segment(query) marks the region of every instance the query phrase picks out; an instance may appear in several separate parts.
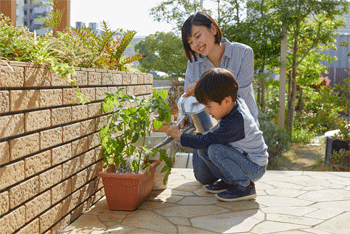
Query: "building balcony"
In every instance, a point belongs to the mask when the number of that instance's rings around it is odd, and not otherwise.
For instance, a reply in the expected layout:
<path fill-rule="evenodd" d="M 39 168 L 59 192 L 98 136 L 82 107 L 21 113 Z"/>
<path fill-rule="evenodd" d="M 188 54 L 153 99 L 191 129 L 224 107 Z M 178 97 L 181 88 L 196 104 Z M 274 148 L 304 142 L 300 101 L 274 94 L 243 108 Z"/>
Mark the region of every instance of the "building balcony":
<path fill-rule="evenodd" d="M 27 11 L 29 7 L 30 11 L 31 10 L 35 8 L 36 6 L 36 4 L 29 4 L 31 6 L 28 7 L 28 4 L 26 4 L 24 4 L 23 9 L 25 11 Z"/>

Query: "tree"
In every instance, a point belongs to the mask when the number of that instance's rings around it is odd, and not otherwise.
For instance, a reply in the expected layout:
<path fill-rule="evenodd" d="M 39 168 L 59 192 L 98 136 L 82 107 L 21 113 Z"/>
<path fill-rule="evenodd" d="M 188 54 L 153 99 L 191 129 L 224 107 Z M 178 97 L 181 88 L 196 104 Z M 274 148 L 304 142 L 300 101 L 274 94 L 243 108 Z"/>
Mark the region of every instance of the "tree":
<path fill-rule="evenodd" d="M 217 22 L 220 26 L 220 27 L 224 29 L 230 26 L 236 26 L 238 27 L 244 20 L 246 12 L 246 5 L 247 1 L 243 0 L 212 0 L 210 1 L 215 2 L 218 4 L 217 8 L 217 12 L 216 19 L 217 17 Z M 215 16 L 215 11 L 209 11 L 212 12 Z"/>
<path fill-rule="evenodd" d="M 148 72 L 153 69 L 154 70 L 162 71 L 168 73 L 174 73 L 179 76 L 183 76 L 186 72 L 186 68 L 187 58 L 184 51 L 181 39 L 171 32 L 167 33 L 161 32 L 157 32 L 154 34 L 152 34 L 146 37 L 145 40 L 141 41 L 135 45 L 135 49 L 137 53 L 144 54 L 148 55 L 148 57 L 140 60 L 138 67 L 142 72 Z"/>
<path fill-rule="evenodd" d="M 247 16 L 245 20 L 240 22 L 238 21 L 234 24 L 223 28 L 224 33 L 230 41 L 240 42 L 251 46 L 254 52 L 255 61 L 254 62 L 255 70 L 257 70 L 256 79 L 258 80 L 256 88 L 257 90 L 257 102 L 264 111 L 265 107 L 265 89 L 267 86 L 267 77 L 272 73 L 266 71 L 270 71 L 275 67 L 279 65 L 279 61 L 278 58 L 280 54 L 280 28 L 281 26 L 277 15 L 271 9 L 271 1 L 262 0 L 260 1 L 249 1 L 247 4 Z"/>
<path fill-rule="evenodd" d="M 153 17 L 154 21 L 165 22 L 174 25 L 174 32 L 179 33 L 181 30 L 181 28 L 185 20 L 192 14 L 200 10 L 204 10 L 199 0 L 168 0 L 160 3 L 156 7 L 151 8 L 150 15 Z"/>
<path fill-rule="evenodd" d="M 200 0 L 165 0 L 156 6 L 152 8 L 150 14 L 154 20 L 160 22 L 165 22 L 174 25 L 173 31 L 176 33 L 180 32 L 183 24 L 190 15 L 200 11 L 206 12 L 214 18 L 215 18 L 219 26 L 223 28 L 234 25 L 239 25 L 243 20 L 245 13 L 245 0 L 206 0 L 217 4 L 217 7 L 212 9 L 205 9 L 202 5 Z"/>
<path fill-rule="evenodd" d="M 27 11 L 28 18 L 27 27 L 30 28 L 30 22 L 29 18 L 30 12 L 31 6 L 30 8 L 30 3 L 35 4 L 43 8 L 48 8 L 52 10 L 48 13 L 48 16 L 42 17 L 43 18 L 39 17 L 35 20 L 35 22 L 39 22 L 43 24 L 42 28 L 48 27 L 48 28 L 52 30 L 54 38 L 55 37 L 57 37 L 57 32 L 58 28 L 61 24 L 62 18 L 64 11 L 62 10 L 57 9 L 57 4 L 58 0 L 48 0 L 45 2 L 41 2 L 37 0 L 28 0 L 27 3 L 28 4 Z"/>
<path fill-rule="evenodd" d="M 344 25 L 344 21 L 338 17 L 348 11 L 349 7 L 346 0 L 271 0 L 247 1 L 247 16 L 245 19 L 238 13 L 243 11 L 241 0 L 211 0 L 218 3 L 217 11 L 218 15 L 217 20 L 225 36 L 231 41 L 242 42 L 252 47 L 255 54 L 255 69 L 260 72 L 264 72 L 265 68 L 277 67 L 276 60 L 280 54 L 281 42 L 282 38 L 288 39 L 288 59 L 286 71 L 289 76 L 290 92 L 288 92 L 287 129 L 292 134 L 296 101 L 297 83 L 298 72 L 302 71 L 297 69 L 306 57 L 312 52 L 317 49 L 319 45 L 327 45 L 335 40 L 334 30 Z M 191 1 L 187 0 L 173 1 L 168 0 L 162 3 L 163 5 L 153 9 L 153 14 L 158 11 L 158 21 L 175 22 L 179 29 L 187 15 L 196 11 L 199 1 Z M 261 79 L 259 99 L 263 106 L 264 100 L 264 83 L 265 79 Z M 280 97 L 285 97 L 285 89 L 281 89 Z M 285 33 L 282 36 L 282 25 Z M 208 14 L 213 11 L 207 10 Z"/>
<path fill-rule="evenodd" d="M 287 75 L 289 72 L 289 79 L 290 90 L 288 98 L 287 129 L 292 135 L 292 129 L 294 122 L 295 107 L 296 101 L 297 81 L 298 67 L 309 53 L 313 50 L 320 44 L 325 45 L 335 40 L 334 30 L 339 27 L 344 25 L 344 21 L 335 17 L 341 15 L 347 12 L 349 6 L 345 0 L 325 0 L 321 1 L 313 0 L 275 0 L 275 3 L 273 7 L 280 15 L 284 17 L 289 38 L 289 56 L 287 64 Z"/>
<path fill-rule="evenodd" d="M 45 3 L 38 3 L 44 6 L 46 6 L 52 9 L 51 11 L 50 11 L 48 16 L 41 19 L 38 19 L 38 21 L 43 23 L 44 25 L 42 26 L 50 28 L 53 32 L 53 36 L 56 37 L 57 37 L 57 31 L 59 27 L 61 24 L 63 13 L 64 13 L 63 10 L 61 10 L 57 9 L 57 4 L 58 0 L 49 0 Z"/>
<path fill-rule="evenodd" d="M 338 59 L 320 52 L 330 48 L 336 49 L 336 44 L 329 43 L 325 45 L 319 45 L 315 48 L 318 50 L 311 50 L 305 58 L 298 67 L 297 72 L 297 87 L 298 95 L 297 93 L 296 112 L 301 113 L 305 101 L 303 96 L 303 92 L 306 87 L 316 87 L 324 81 L 322 76 L 319 74 L 324 73 L 328 73 L 328 68 L 320 62 L 327 61 L 329 64 Z M 290 97 L 289 93 L 290 93 L 292 87 L 289 87 L 288 97 Z M 303 53 L 302 49 L 300 52 Z"/>

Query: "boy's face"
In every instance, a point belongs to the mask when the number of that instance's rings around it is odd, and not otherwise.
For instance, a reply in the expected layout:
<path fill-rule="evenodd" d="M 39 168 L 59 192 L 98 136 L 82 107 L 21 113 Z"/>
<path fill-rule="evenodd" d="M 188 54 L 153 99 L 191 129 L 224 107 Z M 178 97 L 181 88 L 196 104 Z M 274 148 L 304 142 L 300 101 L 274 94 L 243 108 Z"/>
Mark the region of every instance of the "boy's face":
<path fill-rule="evenodd" d="M 218 102 L 208 101 L 205 105 L 205 111 L 215 119 L 218 120 L 220 119 L 229 113 L 235 105 L 234 101 L 233 103 L 231 97 L 225 97 L 221 103 L 222 104 L 216 103 Z"/>

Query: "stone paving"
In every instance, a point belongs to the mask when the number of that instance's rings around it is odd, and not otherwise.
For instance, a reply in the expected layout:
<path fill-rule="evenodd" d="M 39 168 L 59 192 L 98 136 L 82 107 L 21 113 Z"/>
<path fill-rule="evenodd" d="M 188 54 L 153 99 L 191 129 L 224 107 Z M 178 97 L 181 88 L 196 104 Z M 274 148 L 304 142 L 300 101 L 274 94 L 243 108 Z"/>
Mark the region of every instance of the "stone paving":
<path fill-rule="evenodd" d="M 220 202 L 213 195 L 206 192 L 200 183 L 195 180 L 192 169 L 184 169 L 174 168 L 169 179 L 168 189 L 161 191 L 154 191 L 150 198 L 146 201 L 134 212 L 109 211 L 104 197 L 75 221 L 65 228 L 61 233 L 92 233 L 96 234 L 103 233 L 117 234 L 122 233 L 245 233 L 251 234 L 272 233 L 299 234 L 319 234 L 350 233 L 350 172 L 273 171 L 268 170 L 262 179 L 256 183 L 257 196 L 256 200 L 237 202 Z"/>

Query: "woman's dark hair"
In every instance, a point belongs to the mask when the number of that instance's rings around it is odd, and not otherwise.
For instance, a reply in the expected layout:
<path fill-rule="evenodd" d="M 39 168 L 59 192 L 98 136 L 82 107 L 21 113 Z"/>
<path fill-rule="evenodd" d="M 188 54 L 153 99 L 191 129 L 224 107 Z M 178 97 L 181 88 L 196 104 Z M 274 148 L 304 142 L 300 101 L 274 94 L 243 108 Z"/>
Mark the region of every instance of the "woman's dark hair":
<path fill-rule="evenodd" d="M 188 59 L 192 62 L 192 55 L 197 62 L 197 58 L 195 53 L 190 47 L 189 42 L 188 44 L 188 39 L 191 35 L 192 27 L 193 25 L 200 26 L 204 26 L 210 30 L 212 23 L 215 28 L 216 28 L 217 32 L 215 36 L 215 43 L 219 45 L 222 40 L 222 32 L 220 28 L 213 18 L 204 12 L 197 12 L 197 13 L 190 16 L 188 18 L 184 23 L 182 27 L 182 41 L 185 52 Z"/>
<path fill-rule="evenodd" d="M 233 102 L 236 102 L 238 94 L 239 86 L 235 77 L 229 70 L 221 68 L 210 68 L 203 73 L 195 88 L 194 93 L 197 100 L 200 103 L 206 104 L 209 100 L 221 104 L 222 100 L 226 97 L 231 96 Z"/>

